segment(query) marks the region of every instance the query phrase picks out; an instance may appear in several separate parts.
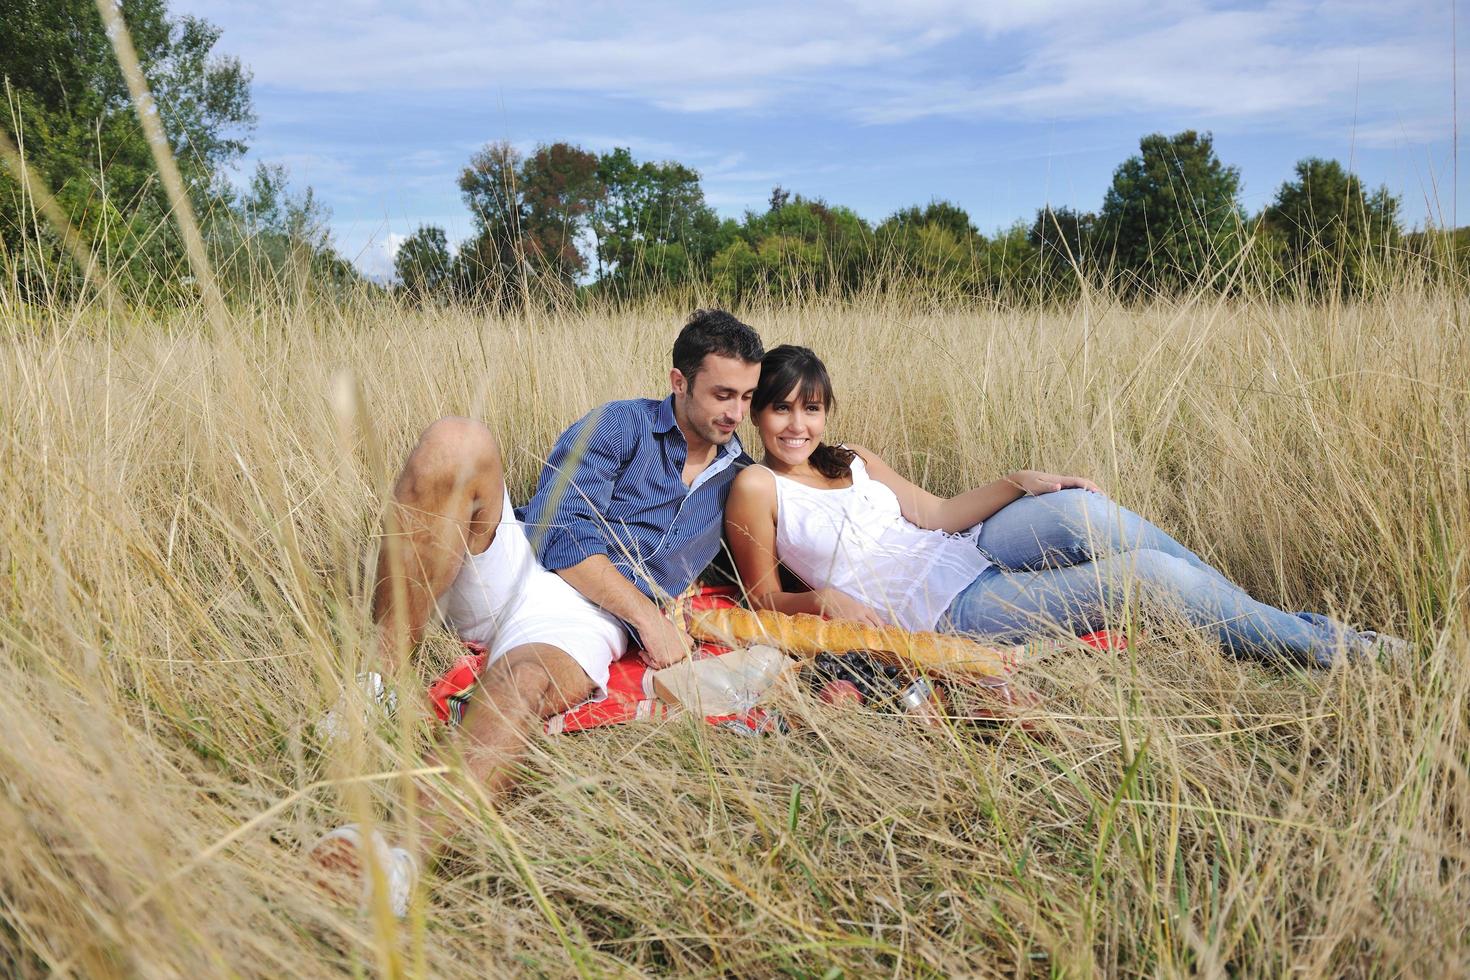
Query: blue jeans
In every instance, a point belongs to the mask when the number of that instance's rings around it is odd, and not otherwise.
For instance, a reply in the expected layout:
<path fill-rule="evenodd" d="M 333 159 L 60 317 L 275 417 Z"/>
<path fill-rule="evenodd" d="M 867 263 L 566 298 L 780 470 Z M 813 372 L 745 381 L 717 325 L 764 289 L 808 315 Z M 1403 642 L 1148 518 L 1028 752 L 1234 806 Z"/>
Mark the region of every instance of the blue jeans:
<path fill-rule="evenodd" d="M 1351 652 L 1366 645 L 1363 637 L 1345 625 L 1314 613 L 1289 613 L 1257 601 L 1157 526 L 1101 495 L 1073 489 L 1016 500 L 983 523 L 977 539 L 978 548 L 993 562 L 951 603 L 945 617 L 953 631 L 981 635 L 1001 643 L 1021 642 L 1028 636 L 1060 629 L 1075 635 L 1120 625 L 1130 600 L 1178 616 L 1191 625 L 1214 633 L 1223 648 L 1235 654 L 1264 658 L 1280 656 L 1328 667 L 1344 648 Z"/>

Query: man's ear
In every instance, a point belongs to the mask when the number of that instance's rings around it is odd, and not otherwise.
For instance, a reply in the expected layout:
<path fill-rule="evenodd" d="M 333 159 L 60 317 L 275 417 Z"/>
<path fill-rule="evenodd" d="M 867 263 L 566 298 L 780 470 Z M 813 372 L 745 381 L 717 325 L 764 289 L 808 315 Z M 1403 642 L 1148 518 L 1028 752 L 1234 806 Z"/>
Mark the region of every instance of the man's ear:
<path fill-rule="evenodd" d="M 683 396 L 687 394 L 687 390 L 688 382 L 684 374 L 677 368 L 673 368 L 670 372 L 670 383 L 672 391 L 677 395 Z"/>

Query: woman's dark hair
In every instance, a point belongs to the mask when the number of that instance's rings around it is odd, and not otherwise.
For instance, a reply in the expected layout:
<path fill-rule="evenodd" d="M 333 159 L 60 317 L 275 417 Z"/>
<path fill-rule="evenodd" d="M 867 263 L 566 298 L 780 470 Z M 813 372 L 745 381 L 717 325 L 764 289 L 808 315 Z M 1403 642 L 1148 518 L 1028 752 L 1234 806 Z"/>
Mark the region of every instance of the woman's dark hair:
<path fill-rule="evenodd" d="M 836 401 L 829 375 L 822 361 L 809 348 L 784 344 L 767 351 L 761 361 L 761 375 L 751 403 L 751 415 L 755 416 L 775 402 L 783 400 L 795 389 L 799 403 L 821 402 L 829 413 L 836 409 Z M 856 455 L 851 449 L 819 443 L 808 459 L 812 466 L 820 474 L 830 479 L 846 478 L 851 475 L 851 461 Z"/>

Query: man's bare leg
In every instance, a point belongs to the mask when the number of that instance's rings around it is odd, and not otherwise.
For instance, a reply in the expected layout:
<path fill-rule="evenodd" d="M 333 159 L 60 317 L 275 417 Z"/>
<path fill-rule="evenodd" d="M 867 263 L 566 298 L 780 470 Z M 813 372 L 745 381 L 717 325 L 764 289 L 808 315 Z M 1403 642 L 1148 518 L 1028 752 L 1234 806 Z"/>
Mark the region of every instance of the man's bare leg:
<path fill-rule="evenodd" d="M 527 644 L 510 649 L 487 669 L 458 732 L 464 766 L 458 777 L 485 786 L 492 798 L 504 795 L 514 784 L 514 769 L 529 749 L 529 741 L 540 729 L 544 719 L 565 712 L 589 699 L 595 686 L 581 666 L 564 651 L 548 644 Z M 450 833 L 454 823 L 443 802 L 425 788 L 419 794 L 421 865 Z M 453 755 L 446 751 L 429 763 L 453 762 Z"/>
<path fill-rule="evenodd" d="M 408 653 L 422 637 L 437 598 L 455 581 L 467 554 L 481 554 L 492 542 L 502 515 L 504 495 L 503 463 L 498 444 L 487 427 L 468 418 L 451 417 L 438 420 L 424 430 L 395 482 L 378 559 L 373 597 L 373 616 L 377 626 L 377 645 L 383 673 L 393 675 L 406 663 Z M 317 884 L 341 899 L 350 899 L 351 893 L 339 887 L 345 879 L 362 880 L 361 833 L 347 826 L 333 831 L 314 846 L 309 857 L 317 869 Z"/>
<path fill-rule="evenodd" d="M 492 542 L 502 515 L 504 496 L 503 464 L 497 443 L 486 426 L 465 418 L 444 418 L 428 426 L 409 455 L 395 484 L 378 563 L 372 606 L 384 670 L 395 671 L 423 635 L 435 603 L 459 574 L 466 555 L 480 555 Z M 508 651 L 482 676 L 479 695 L 460 732 L 465 742 L 463 777 L 483 782 L 494 796 L 503 794 L 513 782 L 512 768 L 526 753 L 529 739 L 543 719 L 586 701 L 595 686 L 582 668 L 564 650 L 545 644 L 527 644 Z M 319 842 L 310 857 L 321 873 L 361 880 L 363 858 L 352 840 L 340 837 Z M 419 853 L 412 856 L 421 868 L 453 826 L 436 795 L 420 786 Z M 326 878 L 318 883 L 341 898 L 351 898 Z"/>
<path fill-rule="evenodd" d="M 504 493 L 504 469 L 498 444 L 486 425 L 466 418 L 449 417 L 430 424 L 411 451 L 394 486 L 378 560 L 372 612 L 378 627 L 378 646 L 384 673 L 393 674 L 423 635 L 436 599 L 453 583 L 467 554 L 480 554 L 492 543 L 501 515 Z"/>
<path fill-rule="evenodd" d="M 510 649 L 485 671 L 477 694 L 458 733 L 462 741 L 463 769 L 454 776 L 484 785 L 492 797 L 504 795 L 514 783 L 513 770 L 529 749 L 529 742 L 545 718 L 570 710 L 590 697 L 595 686 L 582 667 L 561 649 L 545 644 L 527 644 Z M 318 843 L 310 856 L 319 871 L 318 884 L 341 900 L 350 900 L 353 892 L 342 883 L 362 880 L 364 858 L 356 844 L 343 837 Z M 418 788 L 419 834 L 413 856 L 416 868 L 425 868 L 455 825 L 444 801 L 421 783 Z M 454 761 L 453 756 L 428 759 L 429 764 Z"/>

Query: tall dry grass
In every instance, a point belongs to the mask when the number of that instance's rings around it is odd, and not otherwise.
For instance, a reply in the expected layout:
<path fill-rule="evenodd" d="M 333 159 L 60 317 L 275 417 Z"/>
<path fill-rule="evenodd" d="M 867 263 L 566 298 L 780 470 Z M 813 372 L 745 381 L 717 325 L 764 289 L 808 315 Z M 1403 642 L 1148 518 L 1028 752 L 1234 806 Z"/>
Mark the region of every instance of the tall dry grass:
<path fill-rule="evenodd" d="M 932 489 L 949 493 L 1026 464 L 1093 475 L 1120 502 L 1153 517 L 1268 602 L 1330 611 L 1412 637 L 1422 651 L 1410 664 L 1304 672 L 1228 660 L 1188 633 L 1157 632 L 1125 653 L 1064 652 L 1030 671 L 1055 723 L 1047 738 L 962 726 L 934 734 L 880 714 L 814 705 L 794 690 L 780 697 L 812 724 L 805 734 L 747 742 L 682 720 L 538 741 L 516 795 L 499 806 L 466 791 L 452 847 L 404 925 L 327 904 L 306 883 L 302 847 L 329 826 L 366 815 L 401 833 L 425 737 L 406 710 L 339 750 L 324 749 L 311 727 L 365 658 L 367 575 L 386 484 L 418 430 L 446 412 L 485 418 L 508 447 L 512 495 L 523 500 L 556 433 L 598 401 L 666 390 L 668 347 L 685 309 L 518 314 L 290 305 L 230 315 L 99 320 L 82 311 L 0 312 L 0 564 L 0 971 L 19 975 L 306 976 L 379 971 L 444 976 L 676 973 L 702 975 L 1029 974 L 1463 975 L 1470 966 L 1470 759 L 1466 541 L 1470 536 L 1470 340 L 1451 294 L 1405 286 L 1358 306 L 1199 297 L 1134 309 L 1089 296 L 1070 308 L 943 310 L 913 299 L 823 301 L 743 311 L 769 342 L 805 342 L 827 357 L 839 389 L 836 436 L 870 446 Z M 423 670 L 454 652 L 442 633 L 428 642 Z"/>

